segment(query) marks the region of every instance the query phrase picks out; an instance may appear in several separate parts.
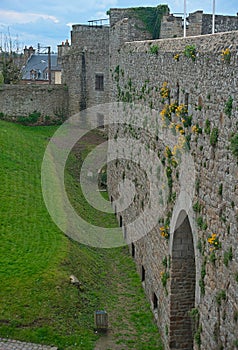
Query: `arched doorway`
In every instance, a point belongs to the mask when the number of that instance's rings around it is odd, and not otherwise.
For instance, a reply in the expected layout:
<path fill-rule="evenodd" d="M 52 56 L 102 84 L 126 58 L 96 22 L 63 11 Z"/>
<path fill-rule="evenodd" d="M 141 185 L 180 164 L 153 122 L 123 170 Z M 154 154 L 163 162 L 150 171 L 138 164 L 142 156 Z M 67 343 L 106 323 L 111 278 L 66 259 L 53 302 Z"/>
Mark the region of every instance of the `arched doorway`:
<path fill-rule="evenodd" d="M 171 282 L 170 317 L 170 349 L 173 350 L 177 349 L 184 350 L 189 350 L 193 349 L 193 329 L 192 320 L 188 312 L 195 307 L 195 292 L 196 274 L 195 257 L 193 237 L 191 227 L 187 214 L 184 210 L 179 213 L 176 226 L 173 237 L 171 263 Z"/>

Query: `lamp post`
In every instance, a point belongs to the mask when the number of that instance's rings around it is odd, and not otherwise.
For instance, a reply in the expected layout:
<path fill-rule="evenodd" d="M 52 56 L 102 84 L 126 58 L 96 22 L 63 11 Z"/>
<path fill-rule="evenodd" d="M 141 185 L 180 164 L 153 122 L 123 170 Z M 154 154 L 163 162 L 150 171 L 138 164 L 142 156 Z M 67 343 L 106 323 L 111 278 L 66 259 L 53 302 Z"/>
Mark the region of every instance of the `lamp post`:
<path fill-rule="evenodd" d="M 215 32 L 215 0 L 213 0 L 213 7 L 212 22 L 212 34 L 216 33 Z"/>
<path fill-rule="evenodd" d="M 52 82 L 51 77 L 51 49 L 49 45 L 48 47 L 48 74 L 49 84 L 53 83 Z"/>
<path fill-rule="evenodd" d="M 184 39 L 186 36 L 186 0 L 184 0 Z"/>

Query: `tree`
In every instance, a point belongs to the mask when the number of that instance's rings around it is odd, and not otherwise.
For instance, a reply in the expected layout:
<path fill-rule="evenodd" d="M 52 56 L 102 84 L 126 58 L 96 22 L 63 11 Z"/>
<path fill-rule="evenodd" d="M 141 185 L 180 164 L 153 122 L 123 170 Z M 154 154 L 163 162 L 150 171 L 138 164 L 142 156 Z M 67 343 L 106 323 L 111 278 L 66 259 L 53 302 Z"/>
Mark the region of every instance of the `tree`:
<path fill-rule="evenodd" d="M 0 71 L 0 85 L 4 84 L 4 77 L 2 71 Z"/>
<path fill-rule="evenodd" d="M 2 73 L 4 78 L 4 83 L 7 84 L 18 84 L 21 79 L 21 71 L 19 67 L 15 64 L 13 58 L 11 57 L 4 57 L 3 62 L 3 69 Z"/>

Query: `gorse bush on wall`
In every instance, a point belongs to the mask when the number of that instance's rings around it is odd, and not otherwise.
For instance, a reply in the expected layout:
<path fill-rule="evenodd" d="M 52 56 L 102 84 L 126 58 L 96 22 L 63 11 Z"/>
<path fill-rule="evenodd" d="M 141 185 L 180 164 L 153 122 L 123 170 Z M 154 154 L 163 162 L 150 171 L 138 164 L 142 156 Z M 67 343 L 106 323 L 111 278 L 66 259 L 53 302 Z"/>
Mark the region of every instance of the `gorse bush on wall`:
<path fill-rule="evenodd" d="M 185 47 L 184 52 L 183 52 L 185 56 L 186 57 L 191 58 L 194 62 L 196 58 L 196 49 L 195 45 L 188 45 L 186 46 Z"/>
<path fill-rule="evenodd" d="M 225 102 L 225 107 L 224 111 L 227 116 L 230 117 L 231 117 L 232 109 L 233 99 L 230 95 L 229 97 L 226 103 Z"/>
<path fill-rule="evenodd" d="M 219 133 L 218 128 L 214 127 L 216 128 L 213 128 L 210 136 L 210 143 L 213 147 L 214 146 L 217 144 L 218 138 Z"/>

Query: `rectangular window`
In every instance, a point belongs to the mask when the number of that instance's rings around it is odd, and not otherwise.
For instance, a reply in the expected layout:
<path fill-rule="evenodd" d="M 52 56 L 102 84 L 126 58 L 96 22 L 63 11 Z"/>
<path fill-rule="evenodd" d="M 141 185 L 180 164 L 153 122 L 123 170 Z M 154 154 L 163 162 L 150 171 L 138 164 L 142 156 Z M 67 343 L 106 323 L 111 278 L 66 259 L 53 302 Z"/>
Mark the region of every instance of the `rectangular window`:
<path fill-rule="evenodd" d="M 95 90 L 102 91 L 104 90 L 104 78 L 103 74 L 96 74 L 95 79 Z"/>

